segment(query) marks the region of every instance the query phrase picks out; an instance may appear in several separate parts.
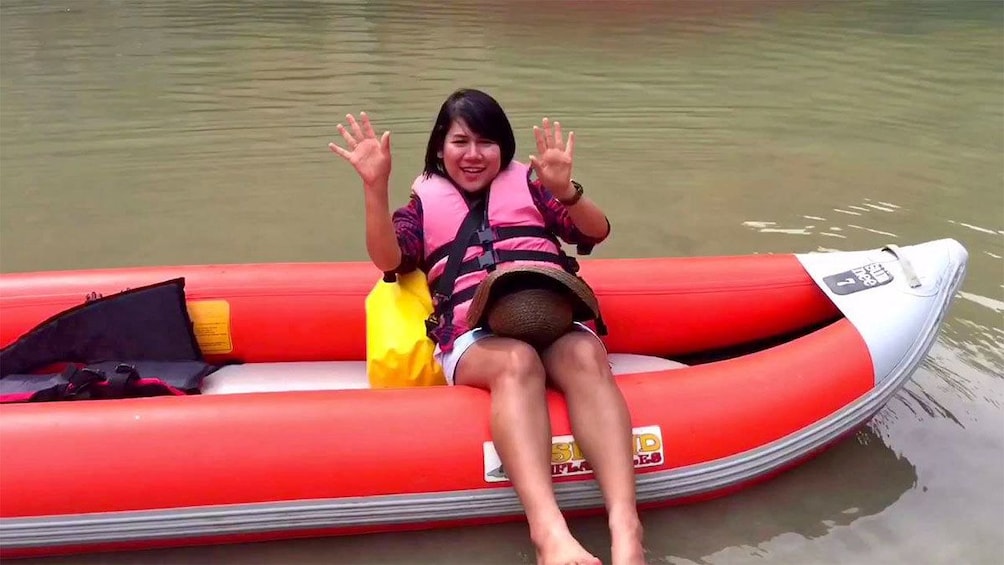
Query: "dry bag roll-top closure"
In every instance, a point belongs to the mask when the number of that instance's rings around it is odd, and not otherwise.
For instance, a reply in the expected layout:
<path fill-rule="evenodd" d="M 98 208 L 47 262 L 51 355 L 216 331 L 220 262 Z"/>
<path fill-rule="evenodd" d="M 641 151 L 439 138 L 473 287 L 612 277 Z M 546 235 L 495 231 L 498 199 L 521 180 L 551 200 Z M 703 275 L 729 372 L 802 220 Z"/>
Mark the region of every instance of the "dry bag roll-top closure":
<path fill-rule="evenodd" d="M 90 299 L 43 322 L 0 351 L 0 402 L 20 402 L 124 398 L 198 393 L 203 379 L 218 367 L 205 362 L 194 333 L 192 322 L 186 307 L 183 277 L 100 297 Z M 61 371 L 45 373 L 41 371 L 54 366 L 65 366 Z"/>

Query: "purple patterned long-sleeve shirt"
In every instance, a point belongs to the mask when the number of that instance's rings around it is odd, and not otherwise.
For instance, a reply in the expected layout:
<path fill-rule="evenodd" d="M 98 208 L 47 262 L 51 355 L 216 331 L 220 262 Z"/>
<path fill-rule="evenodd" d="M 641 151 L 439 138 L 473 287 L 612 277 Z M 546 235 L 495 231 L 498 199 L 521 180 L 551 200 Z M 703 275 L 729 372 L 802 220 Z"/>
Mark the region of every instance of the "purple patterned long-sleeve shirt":
<path fill-rule="evenodd" d="M 529 186 L 532 198 L 543 217 L 546 228 L 568 244 L 578 245 L 579 253 L 585 254 L 608 237 L 610 230 L 609 220 L 606 233 L 603 237 L 595 238 L 585 234 L 573 223 L 566 206 L 557 201 L 549 191 L 537 179 L 530 181 Z M 399 247 L 401 251 L 401 262 L 395 272 L 405 273 L 418 269 L 428 270 L 428 266 L 422 264 L 425 255 L 421 200 L 412 192 L 410 202 L 393 213 L 393 222 Z M 455 338 L 468 329 L 465 324 L 441 324 L 431 332 L 431 337 L 443 351 L 450 351 Z"/>

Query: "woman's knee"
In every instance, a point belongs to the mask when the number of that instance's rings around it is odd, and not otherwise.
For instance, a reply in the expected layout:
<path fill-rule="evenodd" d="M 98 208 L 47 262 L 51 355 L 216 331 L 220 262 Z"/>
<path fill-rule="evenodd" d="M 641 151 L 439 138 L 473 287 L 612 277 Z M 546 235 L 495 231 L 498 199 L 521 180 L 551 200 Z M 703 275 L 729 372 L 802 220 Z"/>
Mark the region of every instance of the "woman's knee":
<path fill-rule="evenodd" d="M 594 335 L 584 332 L 574 332 L 564 336 L 556 342 L 545 352 L 543 357 L 545 368 L 552 383 L 566 394 L 578 389 L 587 390 L 596 390 L 597 386 L 608 382 L 612 382 L 613 378 L 606 351 L 601 342 Z"/>
<path fill-rule="evenodd" d="M 603 344 L 591 333 L 580 331 L 575 331 L 567 334 L 554 343 L 545 354 L 548 364 L 559 370 L 564 369 L 568 372 L 605 374 L 609 372 L 609 361 Z"/>
<path fill-rule="evenodd" d="M 524 342 L 516 340 L 506 340 L 505 352 L 502 358 L 502 365 L 493 383 L 497 386 L 523 386 L 543 383 L 545 378 L 545 369 L 538 353 L 533 347 Z"/>
<path fill-rule="evenodd" d="M 457 367 L 456 380 L 457 384 L 468 384 L 493 389 L 503 386 L 524 386 L 544 383 L 545 377 L 545 370 L 539 355 L 533 347 L 522 341 L 495 337 L 491 337 L 479 341 L 465 353 Z"/>

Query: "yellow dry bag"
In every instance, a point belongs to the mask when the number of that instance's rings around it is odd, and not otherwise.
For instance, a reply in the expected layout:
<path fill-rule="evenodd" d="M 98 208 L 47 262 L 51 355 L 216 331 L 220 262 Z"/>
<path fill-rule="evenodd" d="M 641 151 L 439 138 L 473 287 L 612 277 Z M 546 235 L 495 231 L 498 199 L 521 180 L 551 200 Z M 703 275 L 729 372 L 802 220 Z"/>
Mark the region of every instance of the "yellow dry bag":
<path fill-rule="evenodd" d="M 434 312 L 425 272 L 417 270 L 398 276 L 396 281 L 379 280 L 367 296 L 365 303 L 366 318 L 367 372 L 371 388 L 384 388 L 445 385 L 446 381 L 441 367 L 433 356 L 435 345 L 427 335 L 425 321 Z"/>

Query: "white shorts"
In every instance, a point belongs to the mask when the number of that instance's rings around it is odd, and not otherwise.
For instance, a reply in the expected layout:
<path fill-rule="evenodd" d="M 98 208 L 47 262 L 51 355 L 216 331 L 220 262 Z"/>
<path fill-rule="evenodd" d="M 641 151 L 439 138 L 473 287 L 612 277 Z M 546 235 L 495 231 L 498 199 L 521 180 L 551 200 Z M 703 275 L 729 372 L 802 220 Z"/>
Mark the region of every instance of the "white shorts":
<path fill-rule="evenodd" d="M 453 349 L 449 352 L 443 353 L 437 345 L 434 351 L 434 356 L 436 360 L 442 366 L 446 380 L 449 385 L 455 385 L 454 374 L 457 366 L 461 358 L 468 348 L 481 339 L 495 335 L 489 330 L 482 327 L 477 327 L 462 334 L 456 338 L 453 345 Z M 574 322 L 575 330 L 588 332 L 600 339 L 597 335 L 591 328 L 580 322 Z"/>

